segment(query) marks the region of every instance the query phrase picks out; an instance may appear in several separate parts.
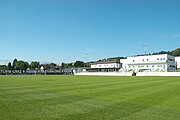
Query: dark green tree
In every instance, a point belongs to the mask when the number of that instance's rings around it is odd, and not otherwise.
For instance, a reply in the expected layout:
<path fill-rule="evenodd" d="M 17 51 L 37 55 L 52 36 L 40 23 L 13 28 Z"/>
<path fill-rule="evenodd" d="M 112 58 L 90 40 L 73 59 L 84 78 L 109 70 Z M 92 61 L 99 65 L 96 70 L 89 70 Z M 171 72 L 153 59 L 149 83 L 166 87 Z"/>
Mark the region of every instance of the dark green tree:
<path fill-rule="evenodd" d="M 14 59 L 13 62 L 12 69 L 15 70 L 16 70 L 16 64 L 18 60 L 16 59 Z"/>
<path fill-rule="evenodd" d="M 7 70 L 7 66 L 5 65 L 0 65 L 0 70 Z"/>
<path fill-rule="evenodd" d="M 175 56 L 180 56 L 180 48 L 178 48 L 172 51 L 171 52 L 172 55 Z"/>
<path fill-rule="evenodd" d="M 46 70 L 55 70 L 57 65 L 54 63 L 49 63 L 51 64 L 46 64 L 45 67 Z"/>
<path fill-rule="evenodd" d="M 62 62 L 61 65 L 61 66 L 62 71 L 65 67 L 65 63 Z"/>
<path fill-rule="evenodd" d="M 50 65 L 50 70 L 55 70 L 57 65 L 54 63 L 50 63 L 49 67 Z"/>
<path fill-rule="evenodd" d="M 29 66 L 28 62 L 25 62 L 21 60 L 16 62 L 16 67 L 15 65 L 16 70 L 27 70 L 27 69 Z"/>
<path fill-rule="evenodd" d="M 74 67 L 85 67 L 85 63 L 82 61 L 77 61 L 74 63 Z"/>
<path fill-rule="evenodd" d="M 40 63 L 36 61 L 32 61 L 30 65 L 30 68 L 34 69 L 32 70 L 39 69 L 40 65 Z"/>
<path fill-rule="evenodd" d="M 51 66 L 53 67 L 58 66 L 54 63 L 50 63 Z"/>
<path fill-rule="evenodd" d="M 11 62 L 9 62 L 7 68 L 8 70 L 12 70 Z"/>
<path fill-rule="evenodd" d="M 70 68 L 74 67 L 73 64 L 74 63 L 64 63 L 64 68 Z"/>
<path fill-rule="evenodd" d="M 23 70 L 28 70 L 26 69 L 30 67 L 30 66 L 28 62 L 24 62 L 24 67 L 25 69 Z"/>
<path fill-rule="evenodd" d="M 151 55 L 153 55 L 166 54 L 172 55 L 171 54 L 171 52 L 169 51 L 159 51 L 161 52 L 156 52 Z"/>

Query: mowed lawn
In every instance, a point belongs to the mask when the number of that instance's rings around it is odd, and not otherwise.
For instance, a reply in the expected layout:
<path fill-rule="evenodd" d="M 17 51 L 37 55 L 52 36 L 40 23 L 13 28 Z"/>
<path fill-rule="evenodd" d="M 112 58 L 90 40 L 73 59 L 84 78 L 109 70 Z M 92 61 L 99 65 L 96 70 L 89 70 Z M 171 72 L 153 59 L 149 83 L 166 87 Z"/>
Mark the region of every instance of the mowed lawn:
<path fill-rule="evenodd" d="M 0 120 L 117 120 L 115 119 L 122 120 L 180 120 L 180 77 L 120 77 L 86 76 L 0 76 Z"/>

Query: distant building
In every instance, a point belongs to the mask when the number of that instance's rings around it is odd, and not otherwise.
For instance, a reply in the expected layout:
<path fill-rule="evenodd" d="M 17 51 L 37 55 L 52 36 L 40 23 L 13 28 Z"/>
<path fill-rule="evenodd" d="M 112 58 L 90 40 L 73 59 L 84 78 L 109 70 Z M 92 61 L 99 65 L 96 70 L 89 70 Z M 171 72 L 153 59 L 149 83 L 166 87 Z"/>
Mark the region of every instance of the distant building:
<path fill-rule="evenodd" d="M 44 66 L 42 66 L 41 65 L 40 70 L 44 70 Z"/>
<path fill-rule="evenodd" d="M 109 71 L 118 71 L 122 66 L 119 60 L 112 60 L 110 61 L 103 61 L 91 63 L 91 71 L 108 72 Z"/>
<path fill-rule="evenodd" d="M 82 72 L 86 72 L 86 69 L 84 68 L 65 68 L 63 71 L 64 74 L 73 74 Z"/>
<path fill-rule="evenodd" d="M 176 65 L 177 69 L 180 69 L 180 55 L 179 57 L 175 57 Z"/>
<path fill-rule="evenodd" d="M 127 59 L 123 59 L 120 61 L 122 64 L 123 69 L 125 69 L 133 71 L 153 71 L 151 72 L 156 71 L 164 71 L 175 70 L 176 68 L 175 61 L 175 57 L 170 55 L 164 54 L 160 54 L 162 55 L 151 55 L 141 56 L 137 56 L 127 57 Z"/>
<path fill-rule="evenodd" d="M 128 69 L 127 60 L 128 59 L 120 59 L 120 63 L 122 64 L 122 68 L 124 69 Z"/>

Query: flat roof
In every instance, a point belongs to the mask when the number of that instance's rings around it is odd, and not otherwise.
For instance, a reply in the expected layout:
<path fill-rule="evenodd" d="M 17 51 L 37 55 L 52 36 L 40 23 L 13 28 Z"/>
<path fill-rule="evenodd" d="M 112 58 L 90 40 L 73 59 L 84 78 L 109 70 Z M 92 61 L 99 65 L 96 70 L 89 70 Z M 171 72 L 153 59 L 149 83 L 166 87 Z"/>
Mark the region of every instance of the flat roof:
<path fill-rule="evenodd" d="M 118 60 L 113 60 L 111 61 L 102 61 L 91 63 L 89 64 L 93 65 L 98 64 L 103 64 L 116 63 L 120 63 L 120 61 Z"/>

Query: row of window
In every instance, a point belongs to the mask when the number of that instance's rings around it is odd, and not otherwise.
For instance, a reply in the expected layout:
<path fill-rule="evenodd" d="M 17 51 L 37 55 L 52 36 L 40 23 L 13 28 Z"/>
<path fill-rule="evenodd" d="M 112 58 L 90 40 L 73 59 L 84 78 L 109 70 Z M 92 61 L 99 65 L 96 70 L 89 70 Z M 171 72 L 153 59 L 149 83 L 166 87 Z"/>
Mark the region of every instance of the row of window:
<path fill-rule="evenodd" d="M 107 66 L 108 67 L 117 66 L 119 65 L 99 65 L 99 67 L 105 66 L 103 67 Z M 97 66 L 98 65 L 94 66 L 97 67 Z"/>
<path fill-rule="evenodd" d="M 138 66 L 138 68 L 149 67 L 155 67 L 155 65 L 149 65 L 145 66 L 141 65 L 142 66 Z M 165 65 L 157 65 L 157 67 L 164 67 L 165 69 Z M 135 66 L 129 66 L 129 68 L 135 68 Z"/>
<path fill-rule="evenodd" d="M 106 66 L 115 66 L 113 65 L 103 65 Z M 98 66 L 101 67 L 101 65 Z"/>
<path fill-rule="evenodd" d="M 165 60 L 165 58 L 157 58 L 158 62 L 160 60 Z M 149 59 L 142 59 L 142 61 L 149 61 Z M 132 61 L 135 62 L 135 60 Z"/>
<path fill-rule="evenodd" d="M 165 58 L 157 58 L 157 60 L 165 60 Z"/>
<path fill-rule="evenodd" d="M 149 61 L 149 59 L 146 59 L 146 61 Z M 141 60 L 144 61 L 145 61 L 145 59 Z M 135 60 L 132 61 L 135 62 Z"/>

